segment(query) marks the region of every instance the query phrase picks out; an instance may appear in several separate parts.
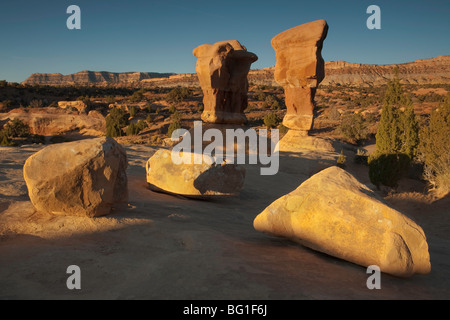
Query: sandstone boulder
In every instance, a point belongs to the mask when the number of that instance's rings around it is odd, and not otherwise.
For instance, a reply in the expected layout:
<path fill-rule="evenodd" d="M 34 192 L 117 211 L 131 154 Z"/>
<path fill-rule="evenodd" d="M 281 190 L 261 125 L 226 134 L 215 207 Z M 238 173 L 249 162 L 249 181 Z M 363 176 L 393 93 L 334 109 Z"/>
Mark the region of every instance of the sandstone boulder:
<path fill-rule="evenodd" d="M 396 276 L 407 277 L 416 273 L 421 274 L 429 273 L 431 268 L 427 241 L 424 233 L 420 226 L 404 215 L 390 207 L 370 189 L 356 180 L 353 176 L 344 170 L 337 167 L 330 167 L 318 173 L 307 180 L 292 192 L 276 200 L 255 218 L 254 225 L 256 230 L 278 236 L 285 237 L 318 251 L 367 267 L 371 265 L 378 265 L 382 271 Z"/>
<path fill-rule="evenodd" d="M 317 20 L 287 30 L 275 36 L 271 42 L 276 54 L 276 62 L 274 76 L 275 80 L 285 89 L 285 102 L 287 111 L 282 123 L 288 128 L 307 132 L 312 128 L 314 112 L 314 98 L 318 84 L 323 80 L 325 75 L 324 68 L 324 61 L 321 55 L 321 49 L 328 30 L 328 26 L 325 20 Z"/>
<path fill-rule="evenodd" d="M 87 113 L 87 110 L 88 106 L 82 101 L 76 100 L 78 101 L 59 101 L 58 104 L 59 107 L 65 109 L 69 108 L 69 107 L 77 109 L 79 113 Z"/>
<path fill-rule="evenodd" d="M 190 164 L 185 163 L 175 164 L 172 159 L 170 150 L 160 149 L 148 160 L 146 165 L 147 179 L 150 189 L 195 198 L 207 198 L 217 196 L 229 196 L 238 195 L 244 183 L 245 175 L 245 168 L 239 165 L 233 164 L 216 164 L 212 158 L 208 157 L 200 164 L 194 164 L 195 153 L 181 152 L 179 155 L 185 159 L 190 159 Z"/>
<path fill-rule="evenodd" d="M 247 76 L 250 69 L 250 65 L 257 60 L 257 56 L 250 52 L 236 40 L 218 42 L 214 44 L 203 44 L 193 50 L 193 54 L 197 57 L 196 71 L 204 96 L 203 100 L 204 110 L 201 117 L 203 121 L 213 123 L 243 124 L 247 121 L 243 111 L 247 108 L 248 102 L 247 98 L 248 86 Z"/>
<path fill-rule="evenodd" d="M 57 144 L 48 146 L 33 155 L 26 160 L 23 171 L 30 199 L 37 210 L 61 215 L 84 216 L 94 217 L 109 214 L 114 204 L 126 201 L 128 196 L 126 171 L 127 165 L 127 158 L 125 150 L 114 139 L 107 137 L 97 138 Z"/>

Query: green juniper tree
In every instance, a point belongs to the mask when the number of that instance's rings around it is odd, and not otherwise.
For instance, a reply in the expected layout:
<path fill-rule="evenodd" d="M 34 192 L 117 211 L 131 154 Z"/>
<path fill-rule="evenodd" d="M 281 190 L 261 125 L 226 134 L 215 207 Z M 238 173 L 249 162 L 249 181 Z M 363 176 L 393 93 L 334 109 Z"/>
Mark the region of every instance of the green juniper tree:
<path fill-rule="evenodd" d="M 444 102 L 432 111 L 428 125 L 421 128 L 420 135 L 420 142 L 418 152 L 418 157 L 424 165 L 424 177 L 430 184 L 438 196 L 444 196 L 450 192 L 450 92 Z"/>
<path fill-rule="evenodd" d="M 128 115 L 123 108 L 113 108 L 111 110 L 106 118 L 106 136 L 113 137 L 117 137 L 122 136 L 124 135 L 123 128 L 127 126 L 129 122 L 128 119 Z"/>
<path fill-rule="evenodd" d="M 382 184 L 391 187 L 395 187 L 403 172 L 414 158 L 416 154 L 419 141 L 418 136 L 418 124 L 411 101 L 404 92 L 398 76 L 398 68 L 394 77 L 389 83 L 385 94 L 384 103 L 379 124 L 376 135 L 376 151 L 369 158 L 369 175 L 372 182 L 378 187 Z"/>

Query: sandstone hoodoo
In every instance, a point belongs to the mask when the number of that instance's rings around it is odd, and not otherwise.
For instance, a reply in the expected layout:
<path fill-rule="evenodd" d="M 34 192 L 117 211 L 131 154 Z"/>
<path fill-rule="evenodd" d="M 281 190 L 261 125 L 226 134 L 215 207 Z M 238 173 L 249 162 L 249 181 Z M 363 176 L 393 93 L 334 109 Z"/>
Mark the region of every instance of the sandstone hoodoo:
<path fill-rule="evenodd" d="M 150 189 L 171 194 L 176 194 L 194 198 L 207 198 L 219 196 L 234 196 L 239 194 L 243 186 L 245 178 L 245 167 L 235 164 L 216 164 L 211 157 L 203 156 L 203 159 L 196 163 L 195 156 L 202 157 L 202 155 L 189 152 L 181 152 L 180 156 L 183 160 L 180 164 L 176 163 L 172 160 L 171 151 L 163 149 L 160 149 L 148 160 L 146 165 L 147 179 Z"/>
<path fill-rule="evenodd" d="M 201 117 L 204 122 L 217 123 L 238 124 L 242 124 L 247 121 L 243 111 L 247 108 L 248 102 L 247 98 L 248 88 L 248 81 L 247 76 L 249 72 L 251 64 L 257 60 L 257 55 L 247 51 L 245 47 L 235 40 L 217 42 L 214 44 L 204 44 L 199 46 L 193 50 L 193 55 L 197 57 L 196 71 L 204 96 L 203 100 L 204 110 Z"/>
<path fill-rule="evenodd" d="M 328 26 L 326 20 L 317 20 L 287 30 L 275 36 L 271 42 L 276 54 L 276 62 L 274 76 L 275 80 L 285 89 L 285 103 L 287 108 L 287 112 L 283 120 L 283 124 L 290 129 L 301 131 L 305 134 L 312 128 L 314 112 L 314 98 L 318 84 L 325 78 L 324 65 L 324 61 L 321 55 L 322 46 L 328 30 Z"/>
<path fill-rule="evenodd" d="M 127 166 L 127 156 L 124 148 L 113 139 L 108 137 L 102 137 L 52 145 L 44 148 L 27 159 L 24 166 L 23 172 L 29 195 L 32 203 L 37 210 L 54 214 L 76 216 L 86 216 L 91 217 L 109 214 L 113 206 L 128 200 L 128 195 L 126 170 Z"/>
<path fill-rule="evenodd" d="M 255 218 L 254 225 L 256 230 L 278 236 L 285 237 L 318 251 L 367 267 L 371 265 L 377 265 L 382 272 L 402 277 L 429 273 L 431 268 L 427 241 L 422 228 L 406 216 L 390 207 L 385 202 L 366 186 L 357 181 L 353 176 L 344 170 L 337 167 L 330 167 L 311 177 L 290 193 L 276 200 Z"/>

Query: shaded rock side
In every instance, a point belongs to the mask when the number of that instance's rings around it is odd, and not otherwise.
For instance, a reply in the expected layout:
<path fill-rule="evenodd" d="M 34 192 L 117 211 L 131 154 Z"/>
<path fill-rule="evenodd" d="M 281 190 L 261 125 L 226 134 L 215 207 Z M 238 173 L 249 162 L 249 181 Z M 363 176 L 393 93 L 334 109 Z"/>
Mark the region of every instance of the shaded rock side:
<path fill-rule="evenodd" d="M 27 159 L 23 168 L 24 176 L 31 202 L 37 210 L 54 214 L 91 217 L 109 214 L 114 204 L 126 201 L 128 197 L 126 167 L 127 169 L 127 158 L 125 150 L 113 138 L 104 137 L 52 145 L 44 148 Z"/>
<path fill-rule="evenodd" d="M 171 150 L 160 149 L 148 160 L 146 165 L 147 179 L 150 189 L 175 194 L 196 198 L 205 198 L 217 196 L 229 196 L 238 195 L 243 186 L 245 178 L 245 167 L 233 164 L 216 164 L 213 159 L 209 157 L 200 164 L 194 164 L 196 154 L 188 152 L 178 154 L 184 159 L 189 159 L 190 164 L 184 163 L 177 164 L 172 161 Z"/>
<path fill-rule="evenodd" d="M 366 267 L 373 265 L 379 266 L 382 272 L 402 277 L 407 277 L 416 273 L 421 274 L 429 273 L 431 268 L 427 242 L 423 229 L 410 219 L 387 205 L 384 201 L 366 186 L 357 181 L 354 177 L 344 170 L 337 167 L 330 167 L 311 177 L 290 193 L 276 200 L 255 218 L 253 226 L 256 230 L 274 235 L 288 238 L 310 248 L 351 262 Z"/>

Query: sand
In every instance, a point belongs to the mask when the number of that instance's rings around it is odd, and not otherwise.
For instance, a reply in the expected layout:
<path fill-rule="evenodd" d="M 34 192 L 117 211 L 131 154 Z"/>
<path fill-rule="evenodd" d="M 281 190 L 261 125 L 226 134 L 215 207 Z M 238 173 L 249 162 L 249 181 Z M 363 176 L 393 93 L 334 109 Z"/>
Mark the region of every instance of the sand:
<path fill-rule="evenodd" d="M 450 197 L 431 203 L 426 196 L 414 189 L 386 197 L 390 204 L 413 219 L 423 228 L 428 240 L 432 271 L 427 275 L 416 275 L 405 279 L 381 274 L 381 289 L 369 290 L 365 284 L 369 275 L 363 267 L 319 253 L 292 242 L 260 233 L 253 229 L 253 219 L 268 205 L 281 196 L 293 190 L 311 174 L 315 160 L 282 155 L 280 172 L 273 176 L 261 176 L 257 165 L 246 165 L 247 172 L 245 184 L 240 196 L 223 199 L 195 200 L 154 192 L 148 189 L 145 179 L 145 162 L 158 148 L 144 145 L 125 145 L 128 155 L 129 203 L 105 217 L 93 218 L 51 216 L 35 212 L 29 200 L 22 172 L 23 164 L 28 157 L 43 146 L 5 147 L 0 149 L 0 299 L 228 299 L 273 299 L 450 299 Z M 71 265 L 78 265 L 81 270 L 81 290 L 70 290 L 66 287 L 67 269 Z M 351 165 L 347 169 L 367 184 L 367 166 Z M 405 180 L 403 184 L 410 187 L 412 181 Z"/>

